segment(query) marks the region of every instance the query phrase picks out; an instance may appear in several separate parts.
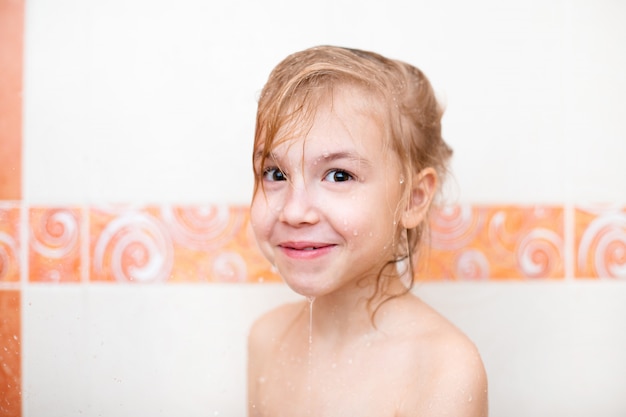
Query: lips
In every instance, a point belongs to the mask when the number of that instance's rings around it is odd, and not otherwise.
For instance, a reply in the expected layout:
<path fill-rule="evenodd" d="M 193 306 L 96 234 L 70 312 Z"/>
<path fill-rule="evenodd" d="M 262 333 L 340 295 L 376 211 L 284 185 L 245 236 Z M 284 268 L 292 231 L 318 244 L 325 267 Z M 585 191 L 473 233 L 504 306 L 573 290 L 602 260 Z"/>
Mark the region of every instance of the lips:
<path fill-rule="evenodd" d="M 331 251 L 336 245 L 327 243 L 317 242 L 284 242 L 278 245 L 278 246 L 283 253 L 289 257 L 301 259 L 311 259 L 320 257 Z"/>

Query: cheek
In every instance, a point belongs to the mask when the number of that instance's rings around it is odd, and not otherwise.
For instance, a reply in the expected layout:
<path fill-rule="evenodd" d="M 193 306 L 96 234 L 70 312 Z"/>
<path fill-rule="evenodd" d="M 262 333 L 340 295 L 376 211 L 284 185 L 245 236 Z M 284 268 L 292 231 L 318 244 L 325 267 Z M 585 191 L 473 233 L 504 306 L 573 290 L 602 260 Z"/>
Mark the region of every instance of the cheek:
<path fill-rule="evenodd" d="M 397 238 L 398 230 L 398 223 L 394 218 L 394 214 L 382 207 L 374 207 L 363 205 L 357 210 L 350 212 L 342 212 L 338 223 L 338 227 L 342 232 L 343 235 L 352 247 L 364 246 L 371 247 L 372 245 L 378 247 L 382 250 L 388 249 Z"/>
<path fill-rule="evenodd" d="M 271 212 L 269 209 L 265 198 L 262 195 L 253 199 L 250 209 L 250 224 L 254 237 L 261 252 L 268 261 L 273 265 L 274 261 L 270 241 L 272 225 L 271 216 Z"/>
<path fill-rule="evenodd" d="M 251 204 L 250 211 L 250 220 L 251 226 L 257 239 L 261 239 L 267 234 L 269 219 L 270 212 L 267 201 L 262 195 L 256 195 L 253 199 Z"/>

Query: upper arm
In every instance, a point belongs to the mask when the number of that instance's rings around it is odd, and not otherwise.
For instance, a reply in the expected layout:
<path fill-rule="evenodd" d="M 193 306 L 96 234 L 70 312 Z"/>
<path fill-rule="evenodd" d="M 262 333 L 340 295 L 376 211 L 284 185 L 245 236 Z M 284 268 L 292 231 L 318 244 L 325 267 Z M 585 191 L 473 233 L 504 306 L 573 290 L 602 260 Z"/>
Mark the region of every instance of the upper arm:
<path fill-rule="evenodd" d="M 293 308 L 289 305 L 282 305 L 260 316 L 252 325 L 248 334 L 247 349 L 247 391 L 248 413 L 250 417 L 258 415 L 259 393 L 259 385 L 262 378 L 267 371 L 267 367 L 280 336 L 284 330 L 286 318 L 290 318 Z"/>
<path fill-rule="evenodd" d="M 247 348 L 247 390 L 248 416 L 252 417 L 256 415 L 255 405 L 258 401 L 258 385 L 259 379 L 262 374 L 262 366 L 265 361 L 267 353 L 267 334 L 268 320 L 267 315 L 265 315 L 255 321 L 252 326 L 248 335 Z"/>
<path fill-rule="evenodd" d="M 437 415 L 453 415 L 459 417 L 488 417 L 488 389 L 486 372 L 479 354 L 473 344 L 463 352 L 459 352 L 457 357 L 453 357 L 446 366 L 446 370 L 442 373 L 441 380 L 442 386 L 447 387 L 449 401 L 444 401 L 439 405 L 442 413 Z"/>
<path fill-rule="evenodd" d="M 416 378 L 420 381 L 414 385 L 413 393 L 408 392 L 402 416 L 438 417 L 447 415 L 458 417 L 488 417 L 488 393 L 487 378 L 483 363 L 475 346 L 470 341 L 463 337 L 442 349 L 435 359 L 437 363 L 425 379 L 423 375 Z"/>

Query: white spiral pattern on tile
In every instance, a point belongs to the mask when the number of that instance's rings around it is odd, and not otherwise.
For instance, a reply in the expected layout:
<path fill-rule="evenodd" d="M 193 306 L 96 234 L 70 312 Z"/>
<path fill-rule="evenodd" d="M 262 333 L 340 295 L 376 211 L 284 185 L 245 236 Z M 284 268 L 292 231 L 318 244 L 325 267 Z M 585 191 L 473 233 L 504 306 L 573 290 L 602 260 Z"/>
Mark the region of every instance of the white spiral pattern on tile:
<path fill-rule="evenodd" d="M 483 221 L 482 216 L 473 210 L 471 206 L 467 205 L 459 205 L 455 206 L 447 206 L 433 211 L 430 224 L 431 239 L 430 243 L 433 248 L 439 250 L 455 250 L 460 249 L 466 246 L 472 241 L 479 230 Z"/>
<path fill-rule="evenodd" d="M 456 276 L 461 280 L 481 280 L 488 279 L 490 275 L 490 268 L 489 261 L 483 253 L 477 250 L 466 250 L 461 253 L 457 259 L 455 267 L 456 271 Z"/>
<path fill-rule="evenodd" d="M 548 276 L 560 262 L 563 256 L 563 239 L 555 232 L 549 229 L 537 228 L 530 231 L 519 243 L 516 251 L 518 266 L 525 276 L 535 278 Z"/>
<path fill-rule="evenodd" d="M 235 252 L 222 252 L 215 257 L 212 264 L 212 272 L 213 280 L 217 282 L 226 282 L 230 283 L 245 282 L 247 278 L 247 269 L 246 262 L 240 254 Z"/>
<path fill-rule="evenodd" d="M 18 261 L 17 248 L 17 243 L 13 237 L 6 233 L 0 231 L 0 281 L 4 280 L 8 276 L 9 272 L 13 267 L 13 265 L 17 265 Z"/>
<path fill-rule="evenodd" d="M 114 278 L 118 281 L 153 282 L 159 282 L 167 280 L 173 269 L 173 245 L 171 239 L 164 226 L 155 218 L 149 214 L 138 212 L 130 212 L 112 220 L 106 226 L 96 243 L 93 256 L 94 267 L 99 274 L 105 273 L 109 268 Z"/>
<path fill-rule="evenodd" d="M 73 251 L 77 250 L 79 238 L 79 229 L 78 220 L 74 214 L 66 210 L 56 210 L 52 209 L 44 212 L 40 219 L 39 223 L 31 226 L 31 247 L 39 254 L 46 258 L 53 259 L 61 259 Z"/>
<path fill-rule="evenodd" d="M 592 221 L 582 235 L 578 251 L 579 268 L 584 270 L 587 259 L 591 256 L 592 261 L 595 271 L 599 277 L 626 278 L 626 213 L 616 211 L 612 211 L 601 215 Z"/>
<path fill-rule="evenodd" d="M 214 250 L 219 248 L 230 242 L 243 223 L 243 217 L 232 214 L 227 206 L 221 205 L 204 205 L 206 206 L 178 207 L 167 206 L 162 209 L 161 214 L 171 232 L 173 238 L 179 244 L 192 249 L 201 251 Z"/>

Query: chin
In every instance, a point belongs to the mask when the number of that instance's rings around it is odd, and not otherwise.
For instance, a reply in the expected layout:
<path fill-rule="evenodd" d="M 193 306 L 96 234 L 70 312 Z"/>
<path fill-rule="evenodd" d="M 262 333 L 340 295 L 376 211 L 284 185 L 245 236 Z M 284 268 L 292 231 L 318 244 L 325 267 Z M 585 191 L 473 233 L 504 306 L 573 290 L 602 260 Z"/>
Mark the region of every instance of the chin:
<path fill-rule="evenodd" d="M 322 285 L 317 285 L 309 280 L 302 280 L 286 279 L 283 275 L 283 280 L 287 285 L 290 289 L 296 293 L 308 298 L 322 296 L 329 292 L 329 287 Z"/>
<path fill-rule="evenodd" d="M 312 288 L 308 286 L 296 285 L 292 284 L 287 281 L 286 282 L 290 289 L 296 293 L 308 298 L 312 297 L 316 297 L 319 295 L 315 288 Z"/>

